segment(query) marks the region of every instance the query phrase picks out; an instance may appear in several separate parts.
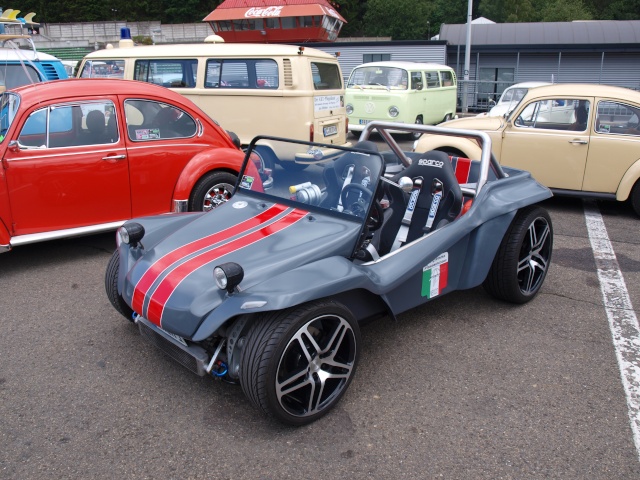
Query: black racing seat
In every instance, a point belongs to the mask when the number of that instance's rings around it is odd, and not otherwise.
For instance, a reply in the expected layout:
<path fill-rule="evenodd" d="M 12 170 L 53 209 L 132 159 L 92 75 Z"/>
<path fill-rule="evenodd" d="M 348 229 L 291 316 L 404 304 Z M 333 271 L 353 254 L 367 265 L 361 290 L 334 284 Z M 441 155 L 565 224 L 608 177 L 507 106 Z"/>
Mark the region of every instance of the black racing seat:
<path fill-rule="evenodd" d="M 386 249 L 392 244 L 391 249 L 396 248 L 399 238 L 397 225 L 404 233 L 400 237 L 401 244 L 410 242 L 456 219 L 461 212 L 463 195 L 448 155 L 440 151 L 429 151 L 414 159 L 412 163 L 408 168 L 394 176 L 391 180 L 397 183 L 401 177 L 410 177 L 414 184 L 411 196 L 407 202 L 407 206 L 403 213 L 394 212 L 394 218 L 389 220 L 383 227 L 381 234 L 380 246 L 381 254 L 387 253 Z"/>

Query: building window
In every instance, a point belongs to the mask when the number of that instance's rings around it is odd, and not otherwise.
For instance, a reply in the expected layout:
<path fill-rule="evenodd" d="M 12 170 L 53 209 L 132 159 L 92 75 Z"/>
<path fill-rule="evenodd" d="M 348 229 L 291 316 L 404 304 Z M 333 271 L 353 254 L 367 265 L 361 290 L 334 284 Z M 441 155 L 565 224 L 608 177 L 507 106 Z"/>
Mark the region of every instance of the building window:
<path fill-rule="evenodd" d="M 391 54 L 363 54 L 363 63 L 367 63 L 381 61 L 390 61 L 391 59 Z"/>

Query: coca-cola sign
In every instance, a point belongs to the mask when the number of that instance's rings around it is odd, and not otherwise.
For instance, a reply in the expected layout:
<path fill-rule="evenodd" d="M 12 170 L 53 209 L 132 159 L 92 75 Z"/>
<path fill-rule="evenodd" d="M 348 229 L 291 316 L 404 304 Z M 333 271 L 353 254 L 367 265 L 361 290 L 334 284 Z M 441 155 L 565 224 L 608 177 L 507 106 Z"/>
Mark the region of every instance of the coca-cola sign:
<path fill-rule="evenodd" d="M 254 7 L 251 8 L 245 12 L 245 18 L 249 18 L 253 17 L 255 18 L 270 17 L 276 17 L 280 16 L 283 6 L 271 6 L 266 8 Z"/>

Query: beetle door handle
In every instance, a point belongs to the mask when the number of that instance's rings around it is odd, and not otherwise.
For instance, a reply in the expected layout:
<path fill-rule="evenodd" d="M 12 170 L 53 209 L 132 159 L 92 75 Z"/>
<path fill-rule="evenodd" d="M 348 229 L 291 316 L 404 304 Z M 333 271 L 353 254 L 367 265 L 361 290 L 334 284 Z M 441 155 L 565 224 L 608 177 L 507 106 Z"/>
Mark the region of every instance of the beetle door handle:
<path fill-rule="evenodd" d="M 122 154 L 120 155 L 115 155 L 103 157 L 102 160 L 113 162 L 122 160 L 126 159 L 126 155 Z"/>
<path fill-rule="evenodd" d="M 570 140 L 569 143 L 574 144 L 583 145 L 588 144 L 588 141 L 584 140 L 574 139 L 575 140 Z"/>

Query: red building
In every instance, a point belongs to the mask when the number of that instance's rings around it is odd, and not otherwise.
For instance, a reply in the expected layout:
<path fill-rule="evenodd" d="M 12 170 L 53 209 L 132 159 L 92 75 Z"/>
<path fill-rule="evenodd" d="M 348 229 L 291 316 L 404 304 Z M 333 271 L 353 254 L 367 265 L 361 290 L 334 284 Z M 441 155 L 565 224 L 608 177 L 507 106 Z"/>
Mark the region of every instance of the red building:
<path fill-rule="evenodd" d="M 227 42 L 280 43 L 329 42 L 336 40 L 345 20 L 328 0 L 226 0 L 221 4 L 203 20 L 209 23 L 216 34 L 220 36 Z"/>

